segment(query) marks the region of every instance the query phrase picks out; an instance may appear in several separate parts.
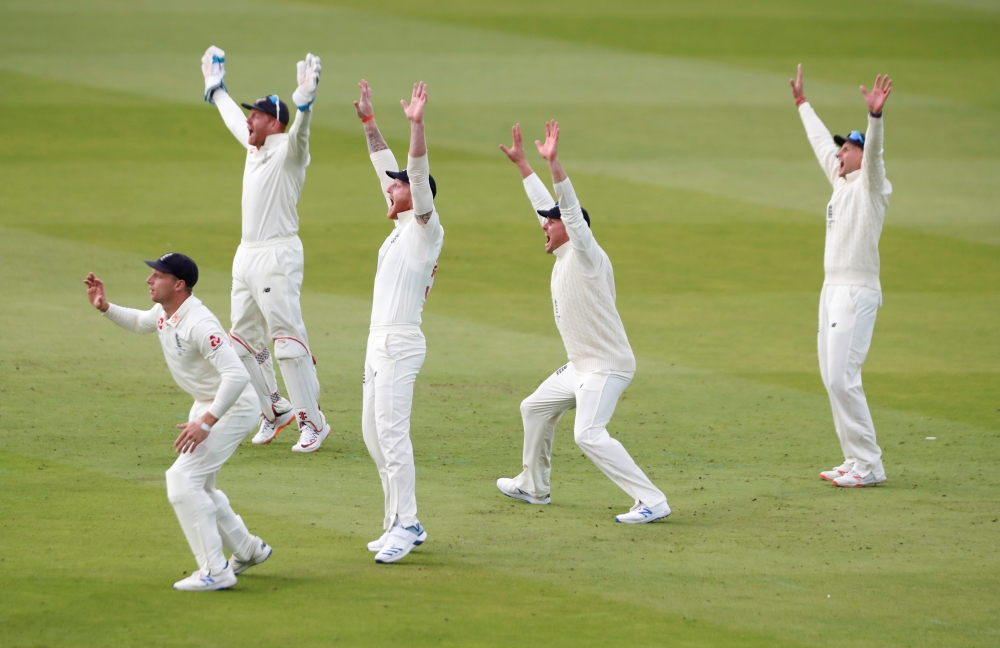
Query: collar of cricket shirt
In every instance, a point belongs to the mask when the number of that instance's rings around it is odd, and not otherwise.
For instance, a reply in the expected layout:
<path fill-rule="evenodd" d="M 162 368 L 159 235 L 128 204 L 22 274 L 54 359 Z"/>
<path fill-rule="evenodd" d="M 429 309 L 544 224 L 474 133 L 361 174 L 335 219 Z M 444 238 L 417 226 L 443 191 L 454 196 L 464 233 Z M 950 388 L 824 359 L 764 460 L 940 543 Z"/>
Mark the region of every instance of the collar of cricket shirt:
<path fill-rule="evenodd" d="M 557 258 L 561 258 L 567 254 L 570 250 L 572 246 L 570 241 L 567 241 L 553 251 L 553 253 Z"/>
<path fill-rule="evenodd" d="M 850 173 L 845 176 L 845 182 L 852 183 L 860 177 L 861 172 L 860 168 Z"/>
<path fill-rule="evenodd" d="M 272 149 L 283 141 L 287 139 L 289 133 L 275 133 L 268 136 L 267 137 L 263 146 L 259 150 L 263 151 Z"/>
<path fill-rule="evenodd" d="M 413 209 L 398 213 L 397 216 L 396 227 L 401 227 L 407 224 L 414 219 L 415 214 Z"/>
<path fill-rule="evenodd" d="M 172 326 L 176 326 L 180 320 L 187 312 L 197 304 L 202 303 L 193 294 L 188 297 L 171 317 L 166 319 L 166 323 Z"/>

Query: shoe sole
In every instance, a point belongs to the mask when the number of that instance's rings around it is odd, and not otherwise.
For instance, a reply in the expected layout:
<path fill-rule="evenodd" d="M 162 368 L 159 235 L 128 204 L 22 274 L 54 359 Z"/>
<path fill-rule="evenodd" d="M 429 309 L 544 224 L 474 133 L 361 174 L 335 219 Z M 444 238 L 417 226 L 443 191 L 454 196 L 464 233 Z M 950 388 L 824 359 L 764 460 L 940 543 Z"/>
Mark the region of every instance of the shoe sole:
<path fill-rule="evenodd" d="M 875 486 L 885 483 L 888 479 L 882 479 L 884 480 L 874 482 L 867 484 L 857 483 L 859 484 L 837 484 L 836 482 L 832 482 L 834 486 L 842 488 L 859 488 Z"/>
<path fill-rule="evenodd" d="M 671 512 L 661 516 L 648 518 L 641 520 L 630 521 L 626 520 L 621 520 L 617 515 L 615 519 L 616 523 L 631 524 L 642 524 L 654 522 L 660 520 L 665 519 L 671 515 L 672 511 Z"/>
<path fill-rule="evenodd" d="M 273 552 L 273 548 L 269 546 L 269 550 L 267 555 L 264 558 L 257 562 L 247 564 L 238 570 L 233 569 L 234 574 L 238 575 L 244 572 L 248 569 L 254 566 L 261 564 L 270 558 Z"/>
<path fill-rule="evenodd" d="M 550 499 L 542 500 L 525 495 L 513 495 L 498 488 L 498 491 L 505 496 L 531 504 L 538 505 L 547 505 L 550 503 Z"/>
<path fill-rule="evenodd" d="M 309 453 L 317 451 L 325 440 L 329 435 L 331 431 L 331 425 L 326 425 L 323 432 L 318 440 L 308 448 L 303 448 L 297 445 L 293 446 L 292 451 L 300 453 Z"/>
<path fill-rule="evenodd" d="M 378 564 L 390 564 L 396 562 L 405 558 L 416 545 L 417 544 L 412 544 L 403 551 L 390 557 L 386 559 L 380 560 L 377 555 L 374 561 Z"/>
<path fill-rule="evenodd" d="M 284 424 L 278 427 L 275 432 L 270 438 L 265 441 L 259 442 L 252 440 L 253 445 L 266 445 L 270 443 L 277 437 L 280 432 L 291 424 L 296 418 L 293 416 Z"/>
<path fill-rule="evenodd" d="M 422 544 L 426 541 L 428 532 L 424 531 L 413 544 L 414 548 Z M 373 553 L 377 553 L 381 551 L 382 547 L 374 549 L 369 545 L 368 550 Z"/>
<path fill-rule="evenodd" d="M 208 588 L 204 588 L 190 589 L 178 588 L 176 585 L 172 588 L 177 591 L 194 592 L 198 592 L 221 591 L 230 589 L 236 585 L 236 582 L 220 587 Z"/>
<path fill-rule="evenodd" d="M 832 483 L 836 478 L 830 478 L 826 476 L 821 473 L 819 476 L 821 480 L 823 480 L 828 481 Z M 847 473 L 839 473 L 841 474 L 837 477 L 842 476 Z"/>

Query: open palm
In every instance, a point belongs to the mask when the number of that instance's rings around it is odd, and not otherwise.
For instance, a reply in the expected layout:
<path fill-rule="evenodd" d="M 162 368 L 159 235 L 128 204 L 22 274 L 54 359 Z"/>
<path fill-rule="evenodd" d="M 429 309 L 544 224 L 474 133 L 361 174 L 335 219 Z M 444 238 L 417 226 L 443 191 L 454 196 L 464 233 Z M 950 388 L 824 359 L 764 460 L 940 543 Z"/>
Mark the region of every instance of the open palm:
<path fill-rule="evenodd" d="M 546 138 L 544 144 L 536 139 L 535 143 L 541 156 L 548 161 L 554 160 L 558 154 L 559 124 L 554 120 L 545 123 Z"/>

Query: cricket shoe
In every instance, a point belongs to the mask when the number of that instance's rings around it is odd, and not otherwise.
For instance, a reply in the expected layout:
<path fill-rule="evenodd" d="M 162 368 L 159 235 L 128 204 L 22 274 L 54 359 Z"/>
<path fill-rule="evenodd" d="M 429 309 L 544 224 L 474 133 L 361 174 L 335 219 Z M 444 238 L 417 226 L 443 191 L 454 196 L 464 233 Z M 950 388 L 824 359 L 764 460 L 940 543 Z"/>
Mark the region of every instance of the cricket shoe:
<path fill-rule="evenodd" d="M 831 482 L 840 477 L 850 472 L 854 466 L 854 462 L 845 461 L 842 465 L 830 470 L 821 472 L 819 475 L 821 479 Z"/>
<path fill-rule="evenodd" d="M 382 550 L 386 543 L 391 530 L 390 529 L 377 539 L 368 543 L 367 547 L 370 552 L 376 553 Z M 423 543 L 427 538 L 427 532 L 421 528 L 421 532 L 413 543 L 414 547 Z"/>
<path fill-rule="evenodd" d="M 842 487 L 861 487 L 874 486 L 886 482 L 887 478 L 881 463 L 879 461 L 874 468 L 866 475 L 862 475 L 854 468 L 844 475 L 834 479 L 832 482 L 835 486 Z"/>
<path fill-rule="evenodd" d="M 653 506 L 648 506 L 640 502 L 631 507 L 630 512 L 616 516 L 616 522 L 630 524 L 639 524 L 651 522 L 668 517 L 671 513 L 671 509 L 665 500 L 661 503 Z"/>
<path fill-rule="evenodd" d="M 192 573 L 189 577 L 177 582 L 173 586 L 174 589 L 182 591 L 211 591 L 228 589 L 232 587 L 237 583 L 237 579 L 228 562 L 224 569 L 217 574 L 213 574 L 208 570 L 198 570 Z"/>
<path fill-rule="evenodd" d="M 550 495 L 548 494 L 540 498 L 531 495 L 517 487 L 515 479 L 507 478 L 499 478 L 496 483 L 496 486 L 500 492 L 506 496 L 533 504 L 540 505 L 546 505 L 550 503 Z"/>
<path fill-rule="evenodd" d="M 317 430 L 311 423 L 302 423 L 302 430 L 298 441 L 292 448 L 292 452 L 305 453 L 309 453 L 314 452 L 319 449 L 323 441 L 327 438 L 331 431 L 331 426 L 325 422 L 324 418 L 321 429 Z"/>
<path fill-rule="evenodd" d="M 426 533 L 418 521 L 414 526 L 404 528 L 400 525 L 394 526 L 387 535 L 385 543 L 375 556 L 375 563 L 385 564 L 398 561 L 405 557 L 414 547 L 423 542 L 420 536 L 426 537 Z"/>
<path fill-rule="evenodd" d="M 262 421 L 259 430 L 252 439 L 253 445 L 264 445 L 269 443 L 277 436 L 279 432 L 290 424 L 295 418 L 295 410 L 292 409 L 282 413 L 275 413 L 275 421 L 269 421 L 262 416 Z"/>
<path fill-rule="evenodd" d="M 245 561 L 241 560 L 234 555 L 230 558 L 229 563 L 233 573 L 237 575 L 256 565 L 260 564 L 267 560 L 271 555 L 273 551 L 271 547 L 264 541 L 257 536 L 254 542 L 254 551 L 251 557 Z"/>

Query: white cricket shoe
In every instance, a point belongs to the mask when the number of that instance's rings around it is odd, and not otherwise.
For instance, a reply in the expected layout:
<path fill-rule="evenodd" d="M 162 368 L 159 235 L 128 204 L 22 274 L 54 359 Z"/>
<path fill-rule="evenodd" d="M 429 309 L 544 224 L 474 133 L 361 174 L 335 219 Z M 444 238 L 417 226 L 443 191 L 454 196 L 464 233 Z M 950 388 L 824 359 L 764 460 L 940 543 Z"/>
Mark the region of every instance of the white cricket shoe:
<path fill-rule="evenodd" d="M 276 437 L 279 432 L 290 424 L 295 418 L 295 410 L 291 409 L 281 413 L 275 413 L 276 417 L 273 422 L 268 420 L 262 416 L 262 421 L 259 430 L 253 437 L 252 442 L 255 445 L 264 445 L 269 443 Z"/>
<path fill-rule="evenodd" d="M 229 562 L 234 574 L 238 575 L 250 568 L 254 566 L 262 563 L 270 557 L 273 551 L 271 547 L 264 541 L 256 536 L 254 552 L 251 557 L 245 561 L 238 559 L 235 555 L 231 556 Z"/>
<path fill-rule="evenodd" d="M 819 475 L 821 479 L 832 482 L 839 477 L 848 473 L 849 473 L 854 466 L 854 462 L 845 461 L 842 465 L 830 470 L 821 472 Z"/>
<path fill-rule="evenodd" d="M 310 423 L 302 423 L 300 437 L 298 441 L 292 448 L 292 452 L 307 453 L 314 452 L 319 449 L 323 441 L 327 438 L 331 431 L 331 426 L 327 424 L 324 417 L 321 429 L 317 431 Z"/>
<path fill-rule="evenodd" d="M 376 553 L 382 550 L 386 543 L 391 530 L 390 529 L 377 539 L 368 543 L 367 547 L 370 552 Z M 423 543 L 427 538 L 427 532 L 421 528 L 421 532 L 413 543 L 414 547 Z"/>
<path fill-rule="evenodd" d="M 651 522 L 668 517 L 671 513 L 671 509 L 665 500 L 661 503 L 653 506 L 648 506 L 640 502 L 631 507 L 630 512 L 616 516 L 616 522 L 630 524 L 639 524 Z"/>
<path fill-rule="evenodd" d="M 846 474 L 834 479 L 832 482 L 835 486 L 842 487 L 862 487 L 873 486 L 886 482 L 887 478 L 881 462 L 880 462 L 866 475 L 861 475 L 858 471 L 853 468 Z"/>
<path fill-rule="evenodd" d="M 381 550 L 375 555 L 375 562 L 382 564 L 395 562 L 403 558 L 416 546 L 421 543 L 420 536 L 426 537 L 426 533 L 419 522 L 414 526 L 405 528 L 398 524 L 391 529 L 387 535 L 385 543 Z"/>
<path fill-rule="evenodd" d="M 546 505 L 550 503 L 550 495 L 547 494 L 542 497 L 535 497 L 522 490 L 516 486 L 516 480 L 509 478 L 499 478 L 496 483 L 496 486 L 500 492 L 506 496 L 533 504 L 540 505 Z"/>
<path fill-rule="evenodd" d="M 211 574 L 209 570 L 198 570 L 192 573 L 189 577 L 177 582 L 173 585 L 174 589 L 182 591 L 211 591 L 227 589 L 233 587 L 237 583 L 237 579 L 228 562 L 224 569 L 217 574 Z"/>

